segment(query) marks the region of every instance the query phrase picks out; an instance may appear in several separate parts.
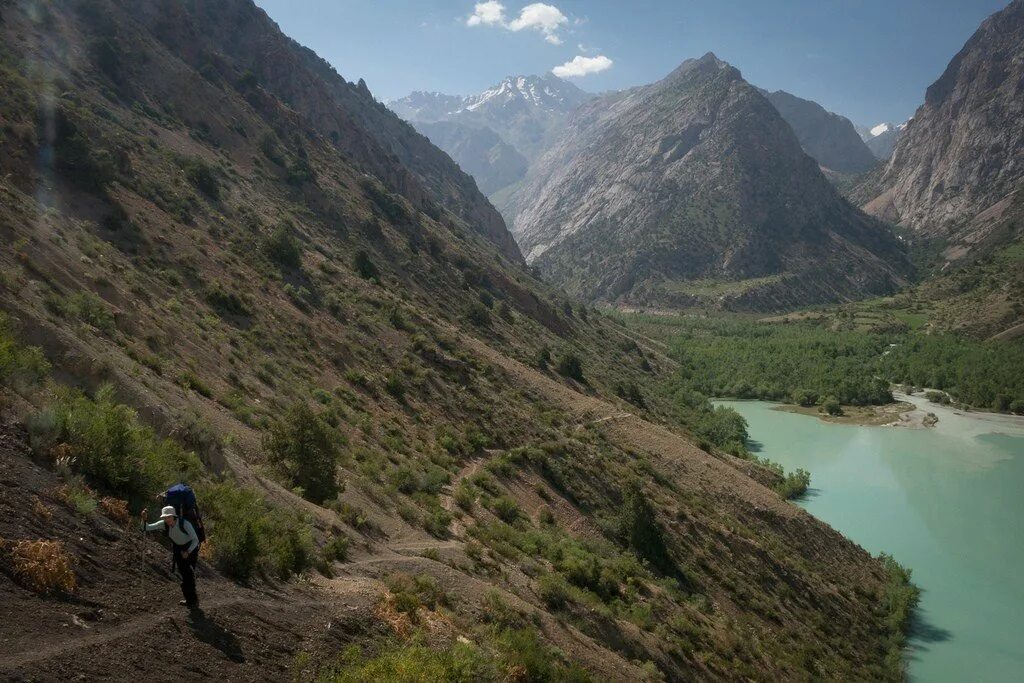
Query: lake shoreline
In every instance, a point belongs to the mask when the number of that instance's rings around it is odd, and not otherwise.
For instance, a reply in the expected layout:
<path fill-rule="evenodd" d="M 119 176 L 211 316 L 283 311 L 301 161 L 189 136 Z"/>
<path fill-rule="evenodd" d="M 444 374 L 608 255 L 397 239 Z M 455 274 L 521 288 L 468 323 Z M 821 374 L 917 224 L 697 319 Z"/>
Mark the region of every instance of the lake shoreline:
<path fill-rule="evenodd" d="M 851 424 L 833 429 L 833 422 L 800 418 L 801 411 L 782 409 L 774 402 L 725 400 L 714 403 L 735 409 L 746 420 L 753 451 L 790 471 L 804 469 L 812 473 L 813 493 L 796 504 L 875 555 L 886 552 L 913 571 L 912 580 L 922 591 L 905 649 L 909 679 L 941 683 L 969 680 L 1017 680 L 1024 662 L 1019 636 L 1024 630 L 1024 587 L 1020 582 L 1018 567 L 1024 562 L 1024 546 L 1012 542 L 1024 517 L 1024 499 L 1019 494 L 1024 481 L 1024 420 L 1017 416 L 965 411 L 931 403 L 923 395 L 894 394 L 895 399 L 911 407 L 903 416 L 935 414 L 939 420 L 928 429 L 884 428 Z"/>

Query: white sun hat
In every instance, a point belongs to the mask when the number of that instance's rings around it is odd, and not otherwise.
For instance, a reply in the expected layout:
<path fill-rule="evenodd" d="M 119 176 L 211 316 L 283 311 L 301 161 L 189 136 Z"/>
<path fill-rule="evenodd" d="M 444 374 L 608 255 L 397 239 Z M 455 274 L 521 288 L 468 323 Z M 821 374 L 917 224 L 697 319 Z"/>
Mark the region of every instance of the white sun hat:
<path fill-rule="evenodd" d="M 176 518 L 177 516 L 175 508 L 172 506 L 166 506 L 162 508 L 160 519 L 172 518 Z"/>

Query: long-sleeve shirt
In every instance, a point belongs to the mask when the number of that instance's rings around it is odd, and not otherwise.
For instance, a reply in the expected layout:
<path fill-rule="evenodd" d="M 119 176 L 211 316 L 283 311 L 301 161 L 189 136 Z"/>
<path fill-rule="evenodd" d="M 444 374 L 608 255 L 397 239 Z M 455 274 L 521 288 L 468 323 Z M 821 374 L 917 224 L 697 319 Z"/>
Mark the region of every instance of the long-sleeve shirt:
<path fill-rule="evenodd" d="M 193 552 L 199 545 L 199 539 L 191 523 L 187 520 L 178 517 L 177 523 L 173 526 L 169 526 L 162 520 L 144 526 L 144 531 L 160 531 L 167 529 L 171 541 L 177 546 L 186 546 L 189 553 Z"/>

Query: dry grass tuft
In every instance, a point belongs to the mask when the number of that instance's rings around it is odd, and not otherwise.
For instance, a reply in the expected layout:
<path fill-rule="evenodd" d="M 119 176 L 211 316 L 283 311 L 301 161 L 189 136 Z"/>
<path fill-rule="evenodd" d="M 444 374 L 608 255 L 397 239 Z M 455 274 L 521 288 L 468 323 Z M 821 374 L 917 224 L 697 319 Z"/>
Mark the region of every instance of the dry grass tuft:
<path fill-rule="evenodd" d="M 73 593 L 77 587 L 77 581 L 71 566 L 72 558 L 65 550 L 63 544 L 58 541 L 37 540 L 33 541 L 24 540 L 16 542 L 0 541 L 0 545 L 9 559 L 14 579 L 21 585 L 29 590 L 40 594 L 63 593 Z"/>
<path fill-rule="evenodd" d="M 126 526 L 130 523 L 131 518 L 126 501 L 113 497 L 105 497 L 99 501 L 99 506 L 102 511 L 108 518 L 122 526 Z"/>
<path fill-rule="evenodd" d="M 49 507 L 46 506 L 38 496 L 34 496 L 33 501 L 33 513 L 44 522 L 51 522 L 53 514 Z"/>
<path fill-rule="evenodd" d="M 388 591 L 383 597 L 375 609 L 375 616 L 389 626 L 396 635 L 403 639 L 408 637 L 411 633 L 413 629 L 413 622 L 409 614 L 403 611 L 399 611 L 395 595 Z"/>

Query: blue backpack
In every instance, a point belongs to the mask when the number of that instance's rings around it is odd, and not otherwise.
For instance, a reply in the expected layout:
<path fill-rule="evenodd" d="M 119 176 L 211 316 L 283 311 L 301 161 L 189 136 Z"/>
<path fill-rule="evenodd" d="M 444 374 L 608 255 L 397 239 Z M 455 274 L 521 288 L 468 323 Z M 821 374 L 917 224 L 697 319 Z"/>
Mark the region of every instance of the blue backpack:
<path fill-rule="evenodd" d="M 164 505 L 174 507 L 179 518 L 188 520 L 195 530 L 200 543 L 206 541 L 206 534 L 201 514 L 198 508 L 196 495 L 191 487 L 184 483 L 180 483 L 169 488 L 164 495 Z"/>

